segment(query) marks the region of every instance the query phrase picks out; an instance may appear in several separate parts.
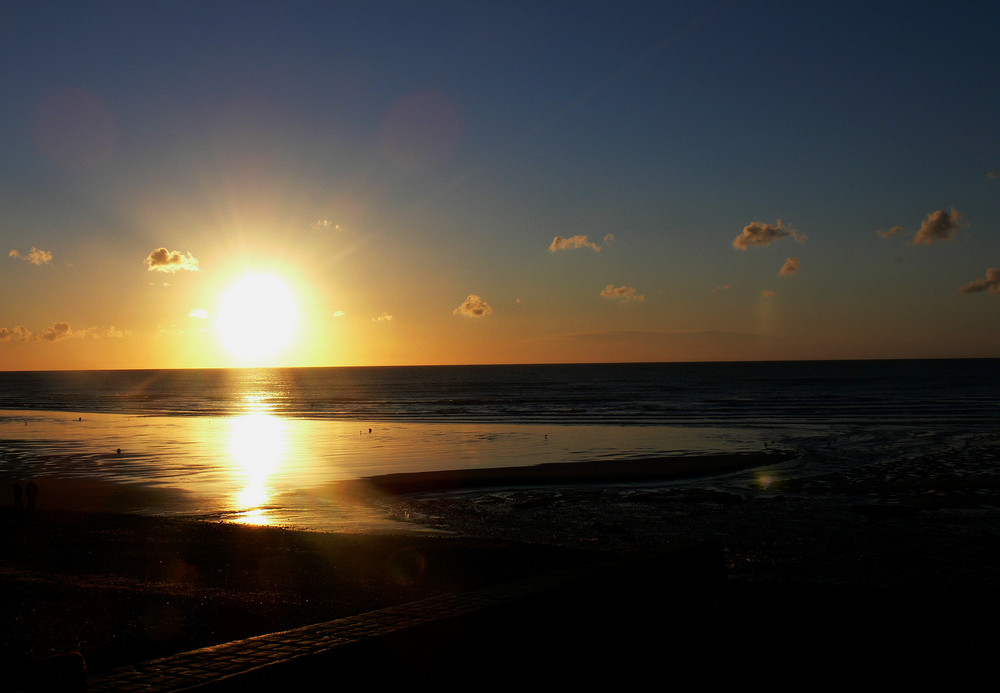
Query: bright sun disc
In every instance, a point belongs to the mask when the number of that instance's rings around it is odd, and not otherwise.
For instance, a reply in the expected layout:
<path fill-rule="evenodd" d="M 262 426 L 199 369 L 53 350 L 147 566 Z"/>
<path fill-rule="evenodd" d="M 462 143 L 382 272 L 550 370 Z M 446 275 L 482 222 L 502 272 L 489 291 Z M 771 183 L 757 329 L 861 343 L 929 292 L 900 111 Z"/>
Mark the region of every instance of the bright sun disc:
<path fill-rule="evenodd" d="M 280 278 L 270 275 L 248 274 L 226 289 L 220 300 L 217 328 L 220 340 L 228 352 L 242 362 L 254 362 L 278 356 L 288 346 L 295 335 L 298 323 L 298 311 L 296 299 L 288 284 Z"/>

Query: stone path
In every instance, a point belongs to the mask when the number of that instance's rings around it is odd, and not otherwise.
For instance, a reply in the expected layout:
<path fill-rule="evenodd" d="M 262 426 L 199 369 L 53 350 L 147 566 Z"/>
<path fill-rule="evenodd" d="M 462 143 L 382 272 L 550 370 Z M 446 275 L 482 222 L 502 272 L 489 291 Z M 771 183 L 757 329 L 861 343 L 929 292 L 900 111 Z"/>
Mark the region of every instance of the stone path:
<path fill-rule="evenodd" d="M 587 571 L 559 571 L 467 593 L 449 594 L 331 621 L 199 649 L 122 668 L 88 680 L 88 692 L 157 693 L 200 691 L 270 690 L 281 687 L 314 688 L 317 681 L 326 681 L 339 690 L 388 690 L 403 683 L 412 684 L 424 677 L 439 690 L 447 690 L 449 681 L 469 686 L 468 676 L 489 676 L 482 688 L 522 674 L 525 668 L 553 662 L 571 649 L 576 657 L 589 647 L 581 640 L 583 623 L 603 630 L 609 627 L 608 619 L 633 618 L 639 598 L 648 605 L 651 582 L 644 583 L 642 575 L 655 577 L 657 589 L 674 581 L 691 596 L 690 586 L 713 583 L 719 561 L 713 548 L 696 546 L 676 548 L 624 564 L 597 566 Z M 593 600 L 595 590 L 618 598 L 602 599 L 600 609 L 580 608 Z"/>

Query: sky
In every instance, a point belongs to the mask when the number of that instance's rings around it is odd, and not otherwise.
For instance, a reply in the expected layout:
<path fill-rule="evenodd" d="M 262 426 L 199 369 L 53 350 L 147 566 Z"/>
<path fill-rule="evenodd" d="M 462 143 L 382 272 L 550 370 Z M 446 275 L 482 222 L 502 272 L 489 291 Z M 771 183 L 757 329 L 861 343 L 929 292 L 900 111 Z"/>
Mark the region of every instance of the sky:
<path fill-rule="evenodd" d="M 1000 41 L 1000 2 L 907 2 L 11 2 L 0 0 L 0 370 L 971 357 L 1000 357 Z"/>

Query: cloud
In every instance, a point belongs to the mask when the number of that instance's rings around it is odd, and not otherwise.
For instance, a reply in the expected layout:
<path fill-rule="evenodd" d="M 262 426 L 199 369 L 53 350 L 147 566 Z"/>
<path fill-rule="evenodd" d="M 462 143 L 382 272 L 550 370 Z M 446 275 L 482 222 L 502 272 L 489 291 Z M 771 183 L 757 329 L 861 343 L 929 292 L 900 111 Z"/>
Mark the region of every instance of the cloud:
<path fill-rule="evenodd" d="M 338 224 L 330 220 L 324 219 L 319 219 L 312 224 L 312 228 L 315 230 L 326 230 L 339 231 L 343 230 L 340 224 Z"/>
<path fill-rule="evenodd" d="M 52 326 L 38 333 L 34 333 L 22 325 L 11 328 L 0 328 L 0 341 L 20 341 L 24 342 L 33 341 L 43 341 L 50 342 L 73 336 L 85 336 L 89 331 L 73 331 L 67 322 L 55 322 Z"/>
<path fill-rule="evenodd" d="M 205 309 L 199 308 L 195 308 L 188 313 L 189 317 L 200 319 L 204 320 L 210 317 L 209 313 Z"/>
<path fill-rule="evenodd" d="M 72 336 L 73 333 L 68 322 L 56 322 L 50 327 L 38 334 L 36 338 L 40 341 L 55 341 L 67 337 Z"/>
<path fill-rule="evenodd" d="M 478 295 L 470 294 L 461 305 L 454 309 L 453 314 L 474 318 L 482 318 L 493 312 L 491 306 L 487 303 Z"/>
<path fill-rule="evenodd" d="M 921 224 L 920 229 L 914 239 L 913 244 L 929 244 L 939 241 L 946 241 L 951 239 L 959 228 L 962 216 L 958 210 L 952 208 L 950 213 L 943 210 L 938 210 L 929 214 Z"/>
<path fill-rule="evenodd" d="M 389 322 L 393 320 L 394 316 L 388 313 L 382 313 L 382 314 L 374 318 L 373 317 L 373 321 L 378 322 Z"/>
<path fill-rule="evenodd" d="M 901 226 L 896 225 L 887 230 L 876 230 L 876 233 L 880 236 L 884 238 L 888 238 L 902 234 L 906 230 Z"/>
<path fill-rule="evenodd" d="M 9 257 L 22 260 L 38 266 L 51 262 L 53 256 L 51 252 L 32 247 L 30 253 L 23 254 L 16 250 L 11 250 L 8 255 Z"/>
<path fill-rule="evenodd" d="M 19 325 L 12 328 L 0 327 L 0 342 L 17 341 L 30 341 L 32 337 L 32 332 L 22 325 Z"/>
<path fill-rule="evenodd" d="M 801 262 L 799 258 L 789 257 L 778 273 L 781 276 L 789 276 L 798 272 L 801 267 Z"/>
<path fill-rule="evenodd" d="M 597 252 L 601 252 L 601 246 L 595 243 L 590 242 L 587 235 L 577 235 L 569 238 L 565 238 L 560 236 L 555 236 L 549 247 L 549 252 L 555 252 L 561 250 L 575 249 L 584 247 L 588 247 Z"/>
<path fill-rule="evenodd" d="M 731 286 L 728 284 L 723 284 L 717 286 L 712 289 L 711 293 L 715 294 L 723 291 L 727 291 L 731 290 Z"/>
<path fill-rule="evenodd" d="M 338 310 L 334 312 L 333 317 L 338 318 L 347 316 L 345 312 L 341 310 Z"/>
<path fill-rule="evenodd" d="M 965 285 L 959 289 L 959 293 L 965 294 L 986 292 L 991 293 L 1000 293 L 1000 269 L 990 267 L 987 269 L 986 278 L 975 280 Z"/>
<path fill-rule="evenodd" d="M 763 222 L 753 222 L 745 226 L 741 234 L 735 238 L 732 244 L 735 249 L 745 250 L 752 246 L 761 245 L 767 245 L 782 238 L 790 236 L 801 243 L 807 236 L 785 225 L 780 218 L 775 225 Z"/>
<path fill-rule="evenodd" d="M 145 260 L 149 271 L 155 271 L 173 273 L 180 270 L 195 271 L 199 271 L 199 265 L 197 260 L 189 253 L 186 255 L 178 251 L 169 251 L 164 247 L 160 247 L 149 254 Z"/>
<path fill-rule="evenodd" d="M 608 284 L 599 294 L 603 297 L 614 299 L 620 299 L 625 302 L 632 301 L 640 302 L 644 301 L 645 295 L 637 294 L 635 288 L 626 286 L 616 287 L 612 284 Z"/>
<path fill-rule="evenodd" d="M 776 296 L 778 294 L 774 291 L 769 289 L 765 289 L 761 291 L 761 296 L 764 298 L 771 298 Z"/>
<path fill-rule="evenodd" d="M 612 244 L 615 240 L 615 236 L 613 233 L 609 233 L 604 236 L 603 241 L 606 246 Z"/>

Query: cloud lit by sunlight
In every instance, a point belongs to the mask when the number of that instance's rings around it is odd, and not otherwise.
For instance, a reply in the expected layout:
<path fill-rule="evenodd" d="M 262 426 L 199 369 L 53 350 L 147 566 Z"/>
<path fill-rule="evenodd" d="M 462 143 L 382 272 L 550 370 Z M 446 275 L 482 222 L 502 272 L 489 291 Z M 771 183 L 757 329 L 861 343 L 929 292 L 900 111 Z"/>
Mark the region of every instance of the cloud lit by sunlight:
<path fill-rule="evenodd" d="M 599 253 L 602 249 L 600 245 L 589 241 L 588 236 L 584 235 L 577 235 L 567 238 L 559 236 L 555 236 L 549 247 L 549 251 L 553 252 L 564 250 L 582 248 L 587 247 Z"/>
<path fill-rule="evenodd" d="M 744 227 L 743 232 L 732 242 L 733 248 L 745 250 L 752 246 L 768 245 L 782 238 L 791 237 L 800 242 L 806 239 L 805 235 L 786 225 L 779 219 L 775 225 L 763 222 L 753 222 Z"/>
<path fill-rule="evenodd" d="M 37 266 L 51 262 L 53 256 L 51 252 L 39 249 L 33 246 L 28 254 L 23 254 L 15 249 L 11 250 L 8 255 L 9 257 L 31 263 Z"/>
<path fill-rule="evenodd" d="M 493 308 L 478 295 L 469 294 L 461 305 L 454 309 L 453 314 L 476 318 L 484 317 L 492 313 Z"/>
<path fill-rule="evenodd" d="M 950 240 L 960 227 L 962 216 L 958 210 L 952 208 L 950 212 L 940 210 L 930 213 L 922 223 L 920 229 L 914 239 L 913 244 L 931 244 L 935 242 Z"/>
<path fill-rule="evenodd" d="M 180 270 L 195 271 L 200 271 L 198 260 L 189 253 L 185 254 L 178 251 L 169 251 L 164 247 L 160 247 L 149 254 L 145 260 L 146 265 L 150 271 L 156 271 L 169 273 L 173 273 Z"/>

